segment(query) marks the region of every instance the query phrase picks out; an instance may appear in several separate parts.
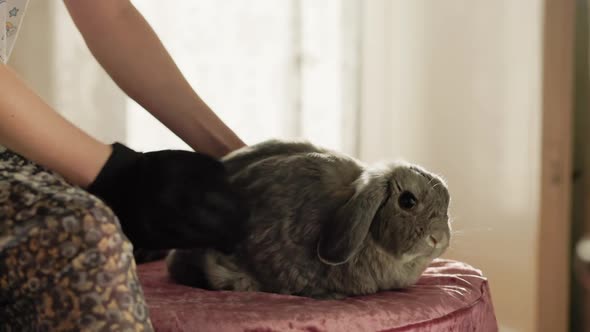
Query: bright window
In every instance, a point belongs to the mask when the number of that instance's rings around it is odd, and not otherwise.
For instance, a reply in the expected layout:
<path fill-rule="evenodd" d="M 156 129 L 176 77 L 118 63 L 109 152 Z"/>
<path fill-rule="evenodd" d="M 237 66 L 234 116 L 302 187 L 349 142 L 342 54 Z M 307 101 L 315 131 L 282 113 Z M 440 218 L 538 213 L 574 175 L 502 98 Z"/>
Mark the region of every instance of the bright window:
<path fill-rule="evenodd" d="M 192 86 L 220 117 L 249 144 L 273 137 L 304 137 L 326 146 L 349 151 L 354 148 L 356 122 L 357 22 L 356 0 L 253 0 L 249 1 L 237 0 L 209 1 L 175 0 L 164 5 L 162 1 L 142 0 L 134 3 L 152 25 Z M 163 148 L 178 148 L 189 149 L 187 145 L 173 135 L 133 101 L 128 100 L 127 138 L 130 144 L 139 149 L 152 150 Z"/>

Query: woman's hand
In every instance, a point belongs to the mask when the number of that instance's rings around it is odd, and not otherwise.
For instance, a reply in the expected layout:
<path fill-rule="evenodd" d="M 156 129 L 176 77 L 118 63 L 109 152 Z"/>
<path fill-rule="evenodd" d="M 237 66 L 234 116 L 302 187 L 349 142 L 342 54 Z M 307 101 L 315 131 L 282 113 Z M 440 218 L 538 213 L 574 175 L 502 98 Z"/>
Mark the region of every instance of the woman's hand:
<path fill-rule="evenodd" d="M 214 246 L 222 249 L 233 245 L 242 233 L 239 228 L 242 211 L 226 180 L 222 165 L 216 160 L 201 154 L 185 151 L 165 151 L 145 153 L 138 153 L 117 144 L 112 147 L 96 140 L 79 129 L 56 112 L 32 91 L 28 89 L 10 68 L 0 63 L 0 87 L 5 93 L 0 100 L 0 143 L 15 152 L 64 176 L 69 182 L 82 187 L 90 186 L 90 190 L 109 204 L 120 218 L 123 229 L 138 248 L 176 248 L 204 246 Z"/>
<path fill-rule="evenodd" d="M 211 247 L 227 252 L 239 241 L 243 233 L 241 225 L 245 218 L 245 211 L 238 196 L 232 189 L 227 180 L 224 168 L 221 162 L 206 155 L 194 152 L 175 150 L 168 150 L 144 153 L 137 152 L 119 143 L 114 143 L 111 155 L 95 180 L 87 190 L 104 200 L 113 210 L 119 218 L 123 231 L 136 248 L 157 249 Z"/>

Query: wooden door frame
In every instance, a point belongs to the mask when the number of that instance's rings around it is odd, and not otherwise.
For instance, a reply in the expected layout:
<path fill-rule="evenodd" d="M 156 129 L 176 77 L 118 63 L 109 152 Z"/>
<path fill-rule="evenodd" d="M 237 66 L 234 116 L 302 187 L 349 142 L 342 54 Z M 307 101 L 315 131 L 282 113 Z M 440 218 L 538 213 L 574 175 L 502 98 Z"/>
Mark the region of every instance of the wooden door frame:
<path fill-rule="evenodd" d="M 572 171 L 572 135 L 574 48 L 574 40 L 575 0 L 544 0 L 542 82 L 541 185 L 539 212 L 538 282 L 537 323 L 536 331 L 567 331 L 569 324 L 569 293 L 570 263 L 569 254 L 570 242 Z"/>

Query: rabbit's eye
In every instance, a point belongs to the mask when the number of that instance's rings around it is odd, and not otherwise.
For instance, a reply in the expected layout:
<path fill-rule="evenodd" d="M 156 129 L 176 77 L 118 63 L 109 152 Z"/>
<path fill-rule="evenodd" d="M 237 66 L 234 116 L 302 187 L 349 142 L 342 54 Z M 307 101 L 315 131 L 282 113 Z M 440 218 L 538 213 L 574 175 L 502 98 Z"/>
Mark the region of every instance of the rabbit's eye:
<path fill-rule="evenodd" d="M 398 203 L 401 208 L 406 210 L 410 210 L 415 207 L 417 203 L 417 199 L 416 198 L 411 192 L 405 191 L 400 195 L 398 199 Z"/>

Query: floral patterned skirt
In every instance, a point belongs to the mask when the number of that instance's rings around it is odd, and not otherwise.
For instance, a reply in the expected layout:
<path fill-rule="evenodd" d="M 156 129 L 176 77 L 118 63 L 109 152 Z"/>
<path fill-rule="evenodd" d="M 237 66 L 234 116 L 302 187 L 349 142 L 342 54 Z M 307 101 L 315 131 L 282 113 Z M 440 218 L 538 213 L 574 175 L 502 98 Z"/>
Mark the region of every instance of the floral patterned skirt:
<path fill-rule="evenodd" d="M 0 331 L 153 331 L 143 293 L 137 277 L 132 246 L 122 232 L 117 218 L 103 202 L 85 191 L 66 182 L 61 176 L 45 169 L 0 146 Z"/>

